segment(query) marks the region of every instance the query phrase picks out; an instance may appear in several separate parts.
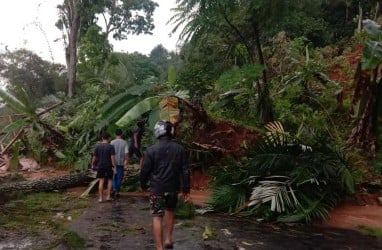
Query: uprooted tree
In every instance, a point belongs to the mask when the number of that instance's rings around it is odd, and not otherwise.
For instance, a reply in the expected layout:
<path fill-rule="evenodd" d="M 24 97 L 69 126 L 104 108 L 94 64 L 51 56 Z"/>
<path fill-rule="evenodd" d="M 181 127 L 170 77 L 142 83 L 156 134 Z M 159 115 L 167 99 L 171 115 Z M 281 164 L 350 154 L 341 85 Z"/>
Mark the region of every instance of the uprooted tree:
<path fill-rule="evenodd" d="M 369 153 L 372 158 L 380 157 L 381 149 L 380 145 L 382 141 L 381 132 L 382 127 L 379 124 L 382 118 L 382 77 L 380 69 L 382 64 L 382 43 L 381 39 L 382 35 L 382 31 L 379 25 L 370 20 L 364 21 L 364 29 L 368 35 L 364 45 L 362 59 L 359 61 L 354 80 L 355 82 L 355 87 L 350 115 L 356 120 L 356 125 L 353 129 L 348 139 L 348 144 L 353 147 L 357 147 Z"/>

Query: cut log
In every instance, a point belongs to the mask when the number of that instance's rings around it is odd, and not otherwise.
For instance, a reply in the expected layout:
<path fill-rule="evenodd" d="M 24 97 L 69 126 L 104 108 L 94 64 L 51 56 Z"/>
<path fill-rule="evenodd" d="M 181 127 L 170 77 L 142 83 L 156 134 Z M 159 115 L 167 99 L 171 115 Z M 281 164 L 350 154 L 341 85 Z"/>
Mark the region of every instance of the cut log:
<path fill-rule="evenodd" d="M 18 182 L 7 183 L 0 186 L 0 200 L 3 198 L 8 197 L 8 198 L 19 193 L 24 194 L 35 192 L 47 192 L 55 190 L 62 190 L 68 188 L 86 185 L 95 178 L 90 177 L 87 172 L 81 172 L 81 173 L 55 177 L 44 179 L 35 180 Z"/>

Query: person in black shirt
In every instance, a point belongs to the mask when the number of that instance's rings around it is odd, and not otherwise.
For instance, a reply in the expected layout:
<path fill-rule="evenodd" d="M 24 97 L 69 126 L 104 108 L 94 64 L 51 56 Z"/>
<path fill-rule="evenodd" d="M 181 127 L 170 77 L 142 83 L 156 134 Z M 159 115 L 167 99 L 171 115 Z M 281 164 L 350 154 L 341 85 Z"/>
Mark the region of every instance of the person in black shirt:
<path fill-rule="evenodd" d="M 139 121 L 137 124 L 137 128 L 138 129 L 134 130 L 132 137 L 130 141 L 128 152 L 128 164 L 130 164 L 131 159 L 134 154 L 139 160 L 140 162 L 140 167 L 142 167 L 143 155 L 141 149 L 141 144 L 142 138 L 144 134 L 144 130 L 145 124 L 143 121 Z"/>
<path fill-rule="evenodd" d="M 104 202 L 103 196 L 104 186 L 105 179 L 107 182 L 107 186 L 106 201 L 110 201 L 112 200 L 111 196 L 113 175 L 116 174 L 116 168 L 115 151 L 114 147 L 109 142 L 110 135 L 106 132 L 103 132 L 101 137 L 102 141 L 95 146 L 94 153 L 92 159 L 92 165 L 97 167 L 97 173 L 96 177 L 99 178 L 99 187 L 98 185 L 99 193 L 99 197 L 98 202 Z"/>
<path fill-rule="evenodd" d="M 190 173 L 185 149 L 179 144 L 172 140 L 173 131 L 173 127 L 171 123 L 166 121 L 158 121 L 153 129 L 158 142 L 150 147 L 146 150 L 140 175 L 141 190 L 144 190 L 148 188 L 147 182 L 150 181 L 150 206 L 153 219 L 153 233 L 156 243 L 158 249 L 163 249 L 163 231 L 162 224 L 164 216 L 166 224 L 166 235 L 164 245 L 166 249 L 173 248 L 173 231 L 175 220 L 175 210 L 178 199 L 178 192 L 182 186 L 183 197 L 186 202 L 189 200 L 190 186 Z"/>

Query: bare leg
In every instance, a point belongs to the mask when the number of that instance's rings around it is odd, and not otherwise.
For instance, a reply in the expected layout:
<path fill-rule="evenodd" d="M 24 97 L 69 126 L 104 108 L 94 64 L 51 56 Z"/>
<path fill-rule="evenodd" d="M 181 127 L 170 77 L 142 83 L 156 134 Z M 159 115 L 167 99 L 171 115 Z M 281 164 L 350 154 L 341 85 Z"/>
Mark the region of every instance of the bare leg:
<path fill-rule="evenodd" d="M 112 185 L 112 179 L 108 179 L 107 182 L 107 198 L 105 199 L 109 200 L 111 199 Z"/>
<path fill-rule="evenodd" d="M 153 222 L 153 232 L 154 238 L 156 242 L 157 250 L 163 250 L 163 235 L 162 222 L 163 218 L 161 217 L 153 217 L 152 224 Z"/>
<path fill-rule="evenodd" d="M 168 245 L 172 245 L 173 243 L 173 237 L 172 239 L 174 225 L 175 223 L 175 212 L 173 211 L 165 210 L 165 215 L 166 233 L 165 244 Z"/>
<path fill-rule="evenodd" d="M 99 181 L 98 189 L 99 193 L 99 200 L 100 202 L 103 201 L 103 194 L 104 182 L 104 178 L 100 178 Z"/>

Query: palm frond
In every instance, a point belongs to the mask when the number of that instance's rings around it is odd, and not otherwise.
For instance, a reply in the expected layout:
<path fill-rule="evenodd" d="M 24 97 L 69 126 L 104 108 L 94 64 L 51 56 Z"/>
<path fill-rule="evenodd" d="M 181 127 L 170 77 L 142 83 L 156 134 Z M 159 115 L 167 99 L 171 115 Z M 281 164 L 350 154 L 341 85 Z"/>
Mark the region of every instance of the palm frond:
<path fill-rule="evenodd" d="M 252 193 L 247 206 L 249 207 L 270 202 L 271 203 L 270 208 L 271 211 L 275 211 L 280 213 L 284 212 L 288 209 L 296 207 L 299 203 L 293 190 L 290 185 L 288 180 L 287 181 L 271 180 L 262 180 L 264 181 L 259 181 L 257 185 L 253 188 Z M 276 179 L 276 176 L 271 176 L 268 178 Z M 288 179 L 290 179 L 287 177 L 282 177 Z"/>
<path fill-rule="evenodd" d="M 329 218 L 330 217 L 328 207 L 325 203 L 326 202 L 322 202 L 324 198 L 324 195 L 321 195 L 319 199 L 315 198 L 311 199 L 305 196 L 302 203 L 305 205 L 303 206 L 299 206 L 295 213 L 292 213 L 288 215 L 282 216 L 280 216 L 277 220 L 280 222 L 288 223 L 289 222 L 299 222 L 304 221 L 307 223 L 309 223 L 316 219 L 321 219 L 325 220 Z"/>
<path fill-rule="evenodd" d="M 242 186 L 224 185 L 225 186 L 220 186 L 215 188 L 208 203 L 210 206 L 216 210 L 222 211 L 233 212 L 244 205 L 246 202 L 247 197 L 246 192 L 246 191 Z"/>
<path fill-rule="evenodd" d="M 17 112 L 22 113 L 24 113 L 30 115 L 35 115 L 35 113 L 31 110 L 30 106 L 27 106 L 27 104 L 23 102 L 10 93 L 0 88 L 0 97 L 9 107 Z"/>
<path fill-rule="evenodd" d="M 18 120 L 4 127 L 1 131 L 5 133 L 10 133 L 15 132 L 15 131 L 20 129 L 27 125 L 29 123 L 24 119 L 18 119 Z"/>

